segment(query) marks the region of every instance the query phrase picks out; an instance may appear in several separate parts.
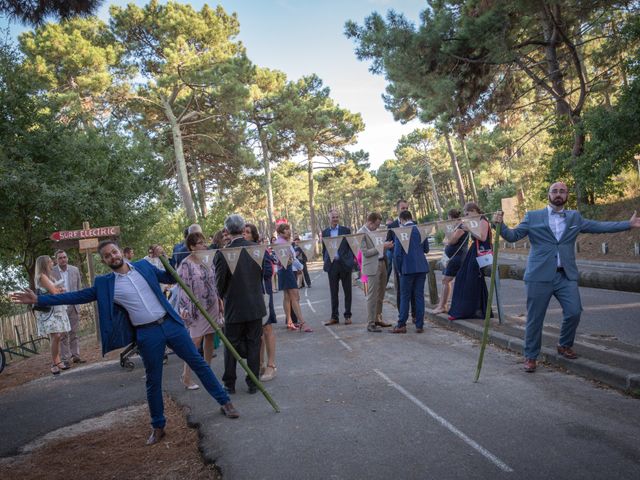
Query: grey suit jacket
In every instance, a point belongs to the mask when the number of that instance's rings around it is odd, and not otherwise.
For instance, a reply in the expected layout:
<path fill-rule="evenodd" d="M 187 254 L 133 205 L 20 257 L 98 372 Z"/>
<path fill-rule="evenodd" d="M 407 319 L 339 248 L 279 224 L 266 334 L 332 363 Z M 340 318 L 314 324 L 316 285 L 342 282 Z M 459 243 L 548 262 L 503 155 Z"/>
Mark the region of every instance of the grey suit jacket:
<path fill-rule="evenodd" d="M 69 292 L 81 290 L 83 288 L 81 280 L 81 275 L 78 268 L 69 264 L 67 267 L 68 276 Z M 61 272 L 58 266 L 55 266 L 52 271 L 52 276 L 56 280 L 62 279 Z M 80 305 L 71 305 L 76 310 L 76 314 L 80 312 Z"/>
<path fill-rule="evenodd" d="M 575 258 L 574 244 L 579 233 L 611 233 L 625 231 L 630 229 L 629 221 L 617 222 L 600 222 L 582 218 L 578 211 L 566 210 L 566 228 L 559 242 L 550 227 L 547 208 L 527 212 L 522 222 L 516 227 L 512 229 L 503 224 L 500 235 L 509 242 L 515 242 L 527 236 L 529 237 L 531 248 L 527 263 L 524 281 L 552 281 L 556 273 L 558 255 L 566 276 L 570 280 L 577 281 L 579 276 Z"/>
<path fill-rule="evenodd" d="M 362 274 L 369 276 L 376 275 L 378 270 L 378 252 L 372 239 L 368 234 L 368 230 L 363 226 L 358 231 L 358 233 L 364 233 L 362 252 Z"/>

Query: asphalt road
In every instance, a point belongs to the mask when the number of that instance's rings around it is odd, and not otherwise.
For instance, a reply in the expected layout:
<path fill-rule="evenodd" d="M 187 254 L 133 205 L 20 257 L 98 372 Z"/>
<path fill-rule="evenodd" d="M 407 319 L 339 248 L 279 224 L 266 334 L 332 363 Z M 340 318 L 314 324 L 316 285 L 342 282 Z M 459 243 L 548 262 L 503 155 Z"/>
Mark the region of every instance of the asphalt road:
<path fill-rule="evenodd" d="M 562 478 L 567 479 L 640 479 L 640 418 L 637 400 L 554 369 L 542 367 L 533 375 L 522 372 L 522 357 L 489 346 L 479 383 L 472 383 L 478 356 L 478 343 L 454 332 L 428 324 L 424 334 L 395 335 L 366 333 L 364 300 L 361 290 L 354 287 L 354 325 L 322 326 L 330 311 L 326 274 L 312 270 L 313 287 L 301 291 L 303 314 L 315 333 L 286 332 L 280 306 L 277 330 L 277 378 L 265 384 L 282 410 L 277 414 L 260 394 L 248 395 L 240 379 L 233 400 L 242 417 L 236 421 L 222 417 L 216 403 L 203 391 L 185 391 L 178 382 L 181 363 L 172 355 L 165 372 L 165 389 L 190 411 L 189 421 L 200 428 L 202 453 L 221 468 L 224 479 L 502 479 Z M 144 396 L 143 371 L 138 360 L 134 372 L 125 372 L 113 364 L 57 379 L 49 379 L 0 395 L 1 429 L 0 456 L 15 451 L 19 444 L 53 429 L 124 405 L 140 403 Z M 385 304 L 385 319 L 395 320 L 395 308 Z M 213 361 L 215 373 L 222 374 L 222 354 Z"/>

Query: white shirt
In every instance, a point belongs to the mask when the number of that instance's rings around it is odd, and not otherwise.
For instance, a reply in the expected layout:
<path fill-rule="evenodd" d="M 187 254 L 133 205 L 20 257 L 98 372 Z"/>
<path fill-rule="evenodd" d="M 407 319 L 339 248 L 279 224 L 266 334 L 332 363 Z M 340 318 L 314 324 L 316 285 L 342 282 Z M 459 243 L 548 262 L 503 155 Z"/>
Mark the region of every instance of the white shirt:
<path fill-rule="evenodd" d="M 62 279 L 64 282 L 64 286 L 65 292 L 69 292 L 68 272 L 68 269 L 67 269 L 63 271 L 60 267 L 59 269 L 60 275 Z"/>
<path fill-rule="evenodd" d="M 132 265 L 129 265 L 130 269 L 128 273 L 122 274 L 115 272 L 114 302 L 127 310 L 132 324 L 136 326 L 153 322 L 162 318 L 166 315 L 166 311 L 145 279 L 140 273 L 136 271 Z"/>
<path fill-rule="evenodd" d="M 558 243 L 566 229 L 566 213 L 562 210 L 559 211 L 565 214 L 565 215 L 552 214 L 553 210 L 551 206 L 548 205 L 547 208 L 549 220 L 549 225 Z M 557 254 L 557 266 L 561 267 L 560 257 Z"/>
<path fill-rule="evenodd" d="M 337 237 L 339 234 L 339 226 L 338 224 L 335 228 L 331 228 L 330 226 L 330 237 Z M 338 260 L 340 258 L 338 253 L 336 251 L 335 257 L 334 255 L 334 260 Z"/>

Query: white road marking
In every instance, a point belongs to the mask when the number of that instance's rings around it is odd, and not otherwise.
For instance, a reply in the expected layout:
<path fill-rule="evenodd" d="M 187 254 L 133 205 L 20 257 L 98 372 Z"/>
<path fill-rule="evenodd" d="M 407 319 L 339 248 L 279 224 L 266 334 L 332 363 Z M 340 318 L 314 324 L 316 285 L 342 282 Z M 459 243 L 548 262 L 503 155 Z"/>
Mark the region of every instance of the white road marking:
<path fill-rule="evenodd" d="M 308 298 L 306 302 L 310 309 L 315 313 L 316 313 L 316 311 L 314 307 L 313 308 L 312 303 Z"/>
<path fill-rule="evenodd" d="M 351 352 L 352 348 L 339 337 L 332 329 L 325 325 L 323 325 L 326 330 L 336 339 L 349 351 Z"/>
<path fill-rule="evenodd" d="M 469 437 L 445 419 L 436 413 L 400 385 L 392 381 L 389 377 L 379 370 L 375 369 L 373 370 L 389 384 L 401 393 L 413 403 L 444 427 L 460 439 L 478 452 L 504 472 L 510 473 L 514 470 L 497 457 Z"/>
<path fill-rule="evenodd" d="M 308 297 L 308 288 L 306 288 L 305 287 L 304 292 L 305 297 Z"/>

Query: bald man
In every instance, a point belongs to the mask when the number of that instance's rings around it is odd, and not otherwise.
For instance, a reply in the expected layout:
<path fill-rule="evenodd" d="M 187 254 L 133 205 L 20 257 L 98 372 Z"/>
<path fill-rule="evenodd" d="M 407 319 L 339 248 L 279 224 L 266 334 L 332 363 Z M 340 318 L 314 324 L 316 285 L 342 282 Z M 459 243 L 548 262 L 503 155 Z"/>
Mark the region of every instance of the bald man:
<path fill-rule="evenodd" d="M 544 209 L 527 212 L 523 221 L 516 227 L 512 229 L 503 224 L 500 235 L 509 242 L 515 242 L 528 236 L 531 246 L 524 277 L 527 299 L 527 316 L 524 347 L 525 371 L 530 373 L 536 371 L 536 361 L 541 349 L 542 331 L 544 319 L 551 296 L 555 296 L 563 309 L 563 318 L 557 350 L 559 354 L 570 360 L 578 357 L 572 349 L 582 309 L 578 285 L 578 271 L 575 258 L 575 241 L 579 233 L 613 233 L 640 227 L 640 218 L 637 218 L 635 212 L 629 221 L 617 222 L 599 222 L 582 218 L 578 211 L 564 209 L 569 193 L 567 186 L 561 182 L 555 182 L 548 190 L 548 205 Z M 503 220 L 503 215 L 500 211 L 494 217 L 493 221 L 500 224 Z"/>

